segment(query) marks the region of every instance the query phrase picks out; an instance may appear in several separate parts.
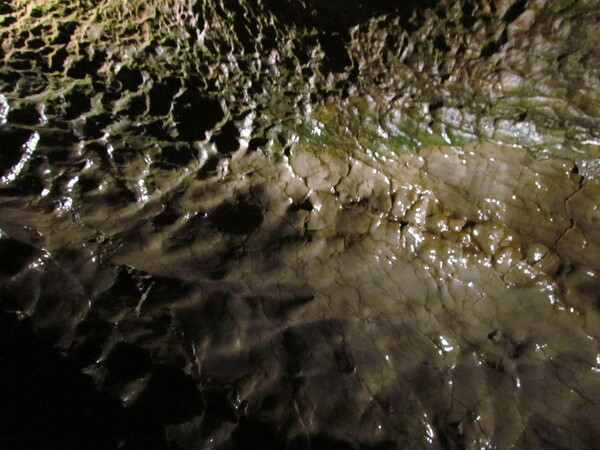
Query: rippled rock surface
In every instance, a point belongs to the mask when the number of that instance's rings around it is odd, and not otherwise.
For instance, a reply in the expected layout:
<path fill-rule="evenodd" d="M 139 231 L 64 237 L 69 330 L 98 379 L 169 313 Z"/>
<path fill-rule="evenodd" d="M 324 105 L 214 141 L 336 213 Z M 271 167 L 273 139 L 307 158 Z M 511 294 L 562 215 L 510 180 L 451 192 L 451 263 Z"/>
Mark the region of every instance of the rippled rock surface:
<path fill-rule="evenodd" d="M 600 210 L 600 27 L 600 5 L 594 0 L 522 0 L 417 2 L 288 0 L 88 1 L 14 0 L 0 4 L 0 291 L 3 380 L 27 383 L 8 404 L 6 445 L 44 448 L 36 433 L 72 448 L 300 449 L 491 448 L 595 448 L 600 437 Z M 43 383 L 37 391 L 50 406 L 44 413 L 27 410 L 41 397 L 19 395 Z M 55 411 L 61 401 L 76 414 L 63 416 Z M 64 425 L 80 431 L 61 434 L 51 431 Z M 48 419 L 47 426 L 27 423 L 31 418 Z"/>

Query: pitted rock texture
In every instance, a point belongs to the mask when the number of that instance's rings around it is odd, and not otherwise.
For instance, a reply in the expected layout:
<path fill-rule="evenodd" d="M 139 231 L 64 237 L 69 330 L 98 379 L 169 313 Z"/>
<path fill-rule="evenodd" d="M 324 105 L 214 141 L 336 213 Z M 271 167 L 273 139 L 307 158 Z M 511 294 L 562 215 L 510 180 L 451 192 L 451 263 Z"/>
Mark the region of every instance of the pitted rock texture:
<path fill-rule="evenodd" d="M 600 437 L 596 425 L 600 419 L 600 250 L 599 219 L 600 77 L 597 40 L 600 5 L 594 1 L 391 2 L 259 1 L 13 1 L 1 5 L 0 128 L 0 304 L 7 317 L 28 322 L 73 363 L 119 411 L 113 445 L 196 449 L 279 448 L 295 449 L 482 448 L 594 448 Z"/>

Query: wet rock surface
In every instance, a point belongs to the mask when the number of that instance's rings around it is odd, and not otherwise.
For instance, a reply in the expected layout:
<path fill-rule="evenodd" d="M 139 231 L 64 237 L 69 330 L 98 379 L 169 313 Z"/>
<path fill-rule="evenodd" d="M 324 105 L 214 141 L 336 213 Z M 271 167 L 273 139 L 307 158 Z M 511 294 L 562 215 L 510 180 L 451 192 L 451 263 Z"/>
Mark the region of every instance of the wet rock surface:
<path fill-rule="evenodd" d="M 94 430 L 65 435 L 63 448 L 285 448 L 289 449 L 496 448 L 595 448 L 598 438 L 600 379 L 600 236 L 598 228 L 600 121 L 599 4 L 594 1 L 392 2 L 355 0 L 340 8 L 335 2 L 309 1 L 70 2 L 13 0 L 0 7 L 0 305 L 2 309 L 2 378 L 17 384 L 26 362 L 49 372 L 47 380 L 68 379 L 72 387 L 40 388 L 44 376 L 36 372 L 22 381 L 44 393 L 51 427 Z M 7 445 L 42 449 L 55 432 L 42 427 L 32 394 L 18 388 L 2 418 Z M 54 391 L 71 409 L 84 414 L 62 416 L 52 408 Z"/>

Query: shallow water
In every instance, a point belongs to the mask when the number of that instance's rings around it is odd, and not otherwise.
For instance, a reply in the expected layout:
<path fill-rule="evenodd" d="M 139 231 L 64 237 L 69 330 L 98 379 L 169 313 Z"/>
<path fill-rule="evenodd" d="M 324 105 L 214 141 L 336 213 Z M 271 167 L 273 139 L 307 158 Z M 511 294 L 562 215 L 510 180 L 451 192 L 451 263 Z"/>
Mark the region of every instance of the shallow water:
<path fill-rule="evenodd" d="M 317 14 L 265 4 L 190 2 L 73 3 L 12 1 L 2 11 L 4 61 L 0 67 L 0 252 L 2 260 L 0 299 L 5 315 L 30 325 L 132 417 L 114 436 L 114 442 L 191 448 L 595 448 L 600 410 L 598 175 L 599 72 L 594 37 L 598 6 L 594 3 L 496 2 L 474 8 L 456 3 L 400 10 L 356 1 L 359 11 L 332 25 L 327 7 L 310 1 Z M 157 434 L 144 438 L 133 423 L 137 413 Z"/>

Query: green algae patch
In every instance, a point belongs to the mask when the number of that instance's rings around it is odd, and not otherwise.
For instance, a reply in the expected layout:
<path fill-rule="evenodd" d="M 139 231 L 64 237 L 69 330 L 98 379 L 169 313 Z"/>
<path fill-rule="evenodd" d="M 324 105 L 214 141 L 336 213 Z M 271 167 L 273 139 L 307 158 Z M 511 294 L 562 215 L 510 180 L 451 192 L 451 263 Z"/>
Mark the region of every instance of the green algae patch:
<path fill-rule="evenodd" d="M 298 127 L 297 132 L 300 143 L 325 151 L 335 148 L 339 152 L 343 152 L 352 156 L 357 156 L 368 154 L 384 160 L 409 153 L 416 153 L 420 148 L 440 146 L 463 146 L 470 142 L 475 141 L 476 137 L 452 128 L 441 122 L 435 123 L 431 126 L 424 129 L 405 124 L 397 125 L 383 122 L 381 125 L 376 119 L 366 114 L 362 117 L 358 117 L 351 111 L 345 111 L 342 104 L 338 110 L 323 107 L 316 110 L 309 119 L 302 122 Z"/>

